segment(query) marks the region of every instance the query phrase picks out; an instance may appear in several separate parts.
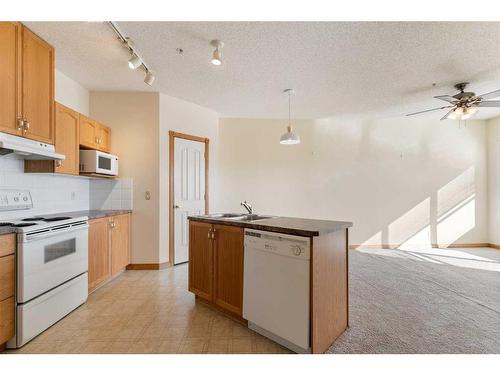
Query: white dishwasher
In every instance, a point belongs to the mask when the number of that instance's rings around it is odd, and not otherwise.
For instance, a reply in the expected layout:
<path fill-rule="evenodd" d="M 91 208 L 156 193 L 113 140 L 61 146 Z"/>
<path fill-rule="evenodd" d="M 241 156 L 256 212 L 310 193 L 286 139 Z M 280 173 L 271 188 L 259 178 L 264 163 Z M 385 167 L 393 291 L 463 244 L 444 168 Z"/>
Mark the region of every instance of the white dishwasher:
<path fill-rule="evenodd" d="M 265 336 L 298 353 L 310 353 L 310 238 L 249 229 L 245 229 L 244 250 L 244 274 L 243 317 L 249 321 L 249 328 Z"/>

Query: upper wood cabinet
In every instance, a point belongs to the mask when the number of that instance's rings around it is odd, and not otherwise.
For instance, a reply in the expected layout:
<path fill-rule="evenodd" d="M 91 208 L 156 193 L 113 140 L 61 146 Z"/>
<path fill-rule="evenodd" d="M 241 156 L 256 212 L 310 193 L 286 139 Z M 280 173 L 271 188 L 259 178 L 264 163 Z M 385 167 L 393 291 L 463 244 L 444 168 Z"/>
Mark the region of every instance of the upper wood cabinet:
<path fill-rule="evenodd" d="M 239 316 L 242 316 L 243 293 L 244 245 L 244 229 L 239 227 L 223 225 L 213 225 L 214 251 L 214 303 L 219 306 L 234 313 Z"/>
<path fill-rule="evenodd" d="M 24 26 L 23 28 L 22 73 L 22 82 L 23 118 L 25 119 L 24 130 L 24 134 L 28 138 L 48 143 L 54 143 L 54 49 L 48 44 Z"/>
<path fill-rule="evenodd" d="M 213 242 L 211 238 L 212 230 L 212 225 L 208 223 L 194 221 L 190 221 L 189 228 L 189 291 L 207 300 L 211 301 L 213 297 L 213 290 L 212 286 L 213 278 Z"/>
<path fill-rule="evenodd" d="M 67 157 L 63 160 L 54 161 L 50 160 L 25 160 L 25 172 L 41 173 L 42 172 L 78 175 L 79 171 L 79 113 L 59 103 L 55 103 L 55 146 L 56 152 L 61 153 Z"/>
<path fill-rule="evenodd" d="M 106 152 L 110 152 L 111 134 L 111 130 L 107 127 L 99 123 L 98 122 L 83 115 L 80 115 L 80 146 L 84 148 L 100 150 Z"/>
<path fill-rule="evenodd" d="M 0 22 L 0 119 L 0 130 L 12 134 L 47 143 L 54 144 L 54 49 L 48 44 L 28 29 L 19 23 L 9 22 Z"/>
<path fill-rule="evenodd" d="M 21 24 L 12 22 L 0 22 L 0 104 L 0 131 L 15 135 L 22 135 L 22 123 L 20 123 L 22 117 L 21 108 L 22 101 L 21 96 L 21 77 L 20 72 L 21 66 L 21 62 L 20 58 L 21 54 Z"/>

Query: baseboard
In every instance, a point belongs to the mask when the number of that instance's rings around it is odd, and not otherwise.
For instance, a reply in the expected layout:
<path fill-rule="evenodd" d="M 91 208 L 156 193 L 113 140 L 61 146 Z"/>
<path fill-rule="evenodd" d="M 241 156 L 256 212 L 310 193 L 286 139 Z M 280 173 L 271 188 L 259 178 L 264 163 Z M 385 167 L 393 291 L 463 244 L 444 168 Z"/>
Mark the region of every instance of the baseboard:
<path fill-rule="evenodd" d="M 128 270 L 161 270 L 167 268 L 171 266 L 170 262 L 165 262 L 163 263 L 146 263 L 130 264 L 125 268 Z"/>
<path fill-rule="evenodd" d="M 500 245 L 498 245 L 487 243 L 455 243 L 451 244 L 432 244 L 432 248 L 474 248 L 489 247 L 497 249 L 500 249 Z M 380 245 L 349 245 L 349 250 L 373 249 L 397 249 L 402 245 L 398 244 L 382 244 Z"/>

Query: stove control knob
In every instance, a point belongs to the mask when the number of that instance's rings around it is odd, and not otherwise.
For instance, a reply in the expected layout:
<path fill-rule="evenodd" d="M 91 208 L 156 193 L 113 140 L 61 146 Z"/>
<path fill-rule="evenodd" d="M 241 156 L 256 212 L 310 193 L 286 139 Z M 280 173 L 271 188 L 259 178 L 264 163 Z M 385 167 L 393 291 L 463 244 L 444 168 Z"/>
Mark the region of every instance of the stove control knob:
<path fill-rule="evenodd" d="M 15 202 L 18 202 L 19 201 L 19 197 L 17 196 L 15 196 L 14 199 Z"/>
<path fill-rule="evenodd" d="M 292 251 L 295 256 L 300 256 L 302 253 L 302 248 L 298 245 L 293 245 L 292 247 Z"/>
<path fill-rule="evenodd" d="M 24 196 L 23 199 L 23 201 L 27 202 L 28 201 L 28 197 L 26 196 Z"/>

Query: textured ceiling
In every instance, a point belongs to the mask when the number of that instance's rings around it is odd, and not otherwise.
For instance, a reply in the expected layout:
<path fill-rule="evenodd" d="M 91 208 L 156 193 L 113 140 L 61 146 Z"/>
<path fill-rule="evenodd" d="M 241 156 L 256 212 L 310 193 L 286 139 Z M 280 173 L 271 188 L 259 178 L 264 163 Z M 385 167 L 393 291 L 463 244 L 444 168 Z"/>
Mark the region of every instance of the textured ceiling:
<path fill-rule="evenodd" d="M 454 94 L 453 83 L 471 81 L 470 90 L 481 93 L 500 88 L 500 23 L 446 23 L 276 22 L 117 22 L 121 29 L 134 40 L 138 50 L 158 77 L 152 89 L 142 82 L 143 73 L 129 70 L 126 63 L 128 56 L 106 23 L 86 22 L 26 22 L 28 26 L 56 47 L 57 68 L 91 90 L 155 90 L 217 110 L 222 117 L 282 118 L 287 116 L 287 100 L 282 90 L 290 87 L 296 89 L 292 101 L 292 116 L 298 118 L 321 118 L 335 115 L 383 112 L 396 115 L 440 106 L 444 103 L 431 98 L 435 95 Z M 224 41 L 224 64 L 217 68 L 209 63 L 212 50 L 209 41 L 216 38 Z M 480 110 L 480 119 L 496 116 L 500 111 L 489 108 Z M 180 56 L 175 48 L 182 48 L 185 52 Z"/>

